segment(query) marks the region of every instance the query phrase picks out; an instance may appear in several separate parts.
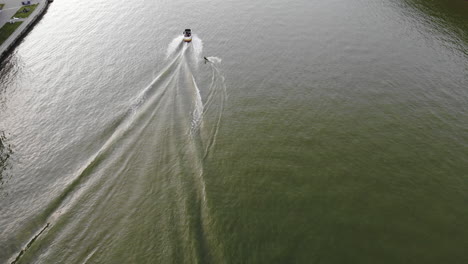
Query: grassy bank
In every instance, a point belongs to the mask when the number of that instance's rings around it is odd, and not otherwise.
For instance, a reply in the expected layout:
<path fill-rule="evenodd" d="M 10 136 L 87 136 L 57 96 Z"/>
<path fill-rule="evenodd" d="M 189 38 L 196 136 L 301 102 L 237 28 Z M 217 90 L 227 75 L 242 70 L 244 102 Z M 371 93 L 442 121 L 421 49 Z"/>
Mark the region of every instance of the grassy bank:
<path fill-rule="evenodd" d="M 22 18 L 26 18 L 35 10 L 38 5 L 39 4 L 35 4 L 35 5 L 24 6 L 19 9 L 12 17 Z M 26 12 L 24 12 L 24 10 L 29 10 Z"/>
<path fill-rule="evenodd" d="M 21 22 L 15 22 L 17 23 L 9 24 L 11 23 L 7 23 L 1 28 L 0 29 L 0 45 L 2 45 L 4 41 L 8 39 L 8 37 L 23 23 Z"/>
<path fill-rule="evenodd" d="M 4 6 L 4 4 L 0 4 L 0 10 L 2 10 Z"/>

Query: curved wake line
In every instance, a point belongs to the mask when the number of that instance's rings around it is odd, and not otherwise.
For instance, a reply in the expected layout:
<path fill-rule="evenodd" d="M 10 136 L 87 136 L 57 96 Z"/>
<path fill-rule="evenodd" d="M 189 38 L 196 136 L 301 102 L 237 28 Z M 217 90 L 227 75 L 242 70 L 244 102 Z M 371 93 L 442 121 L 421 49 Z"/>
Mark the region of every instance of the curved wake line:
<path fill-rule="evenodd" d="M 16 264 L 24 253 L 25 253 L 27 249 L 31 247 L 31 246 L 38 237 L 49 227 L 50 223 L 47 223 L 40 231 L 40 232 L 33 237 L 28 243 L 24 249 L 22 249 L 15 259 L 15 260 L 12 261 L 11 264 Z"/>
<path fill-rule="evenodd" d="M 205 141 L 205 146 L 204 151 L 203 160 L 207 158 L 215 144 L 221 123 L 225 103 L 227 99 L 227 91 L 225 83 L 225 78 L 220 72 L 216 65 L 221 62 L 221 59 L 216 57 L 209 57 L 208 59 L 213 63 L 210 63 L 212 73 L 212 79 L 207 100 L 206 99 L 205 107 L 203 115 L 206 115 L 211 108 L 215 107 L 219 108 L 213 112 L 217 113 L 215 119 L 215 124 L 211 127 L 213 130 Z M 218 104 L 214 105 L 215 100 Z"/>

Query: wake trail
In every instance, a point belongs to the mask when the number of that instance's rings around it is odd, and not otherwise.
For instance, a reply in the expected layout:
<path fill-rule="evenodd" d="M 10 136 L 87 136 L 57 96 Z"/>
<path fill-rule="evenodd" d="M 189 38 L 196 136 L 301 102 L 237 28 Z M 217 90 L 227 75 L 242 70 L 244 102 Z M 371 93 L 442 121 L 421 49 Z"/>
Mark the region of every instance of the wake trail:
<path fill-rule="evenodd" d="M 129 110 L 112 122 L 110 127 L 104 131 L 112 131 L 98 151 L 87 160 L 60 194 L 49 203 L 42 213 L 24 230 L 41 230 L 16 255 L 12 255 L 10 263 L 19 261 L 46 262 L 66 262 L 74 258 L 78 260 L 97 258 L 104 238 L 109 241 L 107 247 L 118 247 L 120 240 L 111 239 L 122 230 L 133 230 L 129 223 L 146 221 L 146 218 L 134 218 L 135 207 L 151 208 L 151 204 L 144 194 L 156 195 L 155 199 L 162 199 L 161 210 L 171 214 L 161 216 L 157 221 L 163 231 L 168 223 L 175 224 L 171 232 L 152 233 L 156 238 L 173 244 L 164 244 L 170 252 L 176 248 L 199 260 L 206 255 L 212 255 L 211 249 L 219 246 L 212 242 L 213 237 L 209 231 L 212 220 L 207 197 L 204 175 L 204 161 L 214 146 L 221 122 L 227 96 L 225 80 L 218 67 L 221 60 L 215 57 L 210 57 L 210 67 L 212 75 L 207 98 L 204 103 L 193 70 L 197 70 L 203 47 L 201 39 L 194 35 L 192 44 L 183 43 L 181 37 L 175 38 L 168 46 L 166 52 L 167 64 L 151 82 L 140 92 L 129 106 Z M 89 246 L 95 246 L 92 254 L 77 247 L 83 241 L 88 241 Z M 62 245 L 76 247 L 76 251 L 63 253 Z M 161 258 L 162 262 L 174 260 L 174 253 Z M 223 260 L 218 249 L 216 258 L 213 254 L 212 259 Z M 40 250 L 42 245 L 54 245 Z M 92 228 L 96 225 L 100 226 L 99 231 Z M 129 198 L 123 198 L 122 193 L 126 194 Z M 32 247 L 33 242 L 39 246 Z"/>
<path fill-rule="evenodd" d="M 31 226 L 24 228 L 28 230 L 35 229 L 41 225 L 36 222 L 46 219 L 44 226 L 47 227 L 57 221 L 59 217 L 63 214 L 75 204 L 73 201 L 84 194 L 87 190 L 83 187 L 99 180 L 99 178 L 90 178 L 97 168 L 109 155 L 113 150 L 118 141 L 128 136 L 129 130 L 137 128 L 136 135 L 140 135 L 147 126 L 149 121 L 139 126 L 132 125 L 144 116 L 149 114 L 149 118 L 153 117 L 169 88 L 174 79 L 181 62 L 184 50 L 182 45 L 178 45 L 174 50 L 174 54 L 168 64 L 160 73 L 136 98 L 133 104 L 129 107 L 129 111 L 122 116 L 116 119 L 112 124 L 114 130 L 98 151 L 85 162 L 74 178 L 61 193 L 60 195 L 50 202 L 41 215 L 36 218 L 40 219 L 32 222 Z M 11 263 L 17 262 L 18 260 L 45 229 L 43 226 L 40 233 L 24 248 L 21 251 Z"/>
<path fill-rule="evenodd" d="M 212 77 L 208 95 L 206 101 L 204 110 L 203 115 L 207 115 L 210 113 L 214 113 L 213 119 L 215 120 L 214 124 L 207 127 L 210 131 L 204 135 L 204 152 L 203 159 L 207 158 L 207 157 L 214 145 L 220 127 L 225 105 L 227 98 L 227 91 L 224 77 L 221 73 L 217 66 L 221 61 L 221 59 L 217 57 L 207 57 L 211 63 L 209 63 L 212 73 Z"/>

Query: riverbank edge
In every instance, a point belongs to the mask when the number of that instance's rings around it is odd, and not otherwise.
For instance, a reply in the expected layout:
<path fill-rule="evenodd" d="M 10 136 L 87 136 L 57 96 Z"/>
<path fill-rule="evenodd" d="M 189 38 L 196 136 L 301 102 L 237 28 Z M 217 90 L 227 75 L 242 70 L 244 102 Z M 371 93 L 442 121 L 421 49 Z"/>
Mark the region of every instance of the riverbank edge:
<path fill-rule="evenodd" d="M 29 16 L 23 23 L 20 27 L 18 27 L 15 31 L 0 47 L 0 63 L 9 55 L 11 50 L 15 48 L 17 43 L 27 34 L 29 29 L 41 18 L 47 9 L 49 5 L 49 0 L 42 0 L 39 4 L 34 13 Z"/>

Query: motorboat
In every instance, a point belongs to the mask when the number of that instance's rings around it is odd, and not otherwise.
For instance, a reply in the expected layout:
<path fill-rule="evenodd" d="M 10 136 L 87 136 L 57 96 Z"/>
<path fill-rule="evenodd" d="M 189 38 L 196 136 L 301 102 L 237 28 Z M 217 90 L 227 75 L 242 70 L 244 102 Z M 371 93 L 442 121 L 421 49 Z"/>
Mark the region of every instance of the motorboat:
<path fill-rule="evenodd" d="M 191 29 L 184 29 L 186 30 L 182 33 L 184 34 L 183 41 L 186 42 L 191 42 L 192 40 L 192 36 Z"/>

